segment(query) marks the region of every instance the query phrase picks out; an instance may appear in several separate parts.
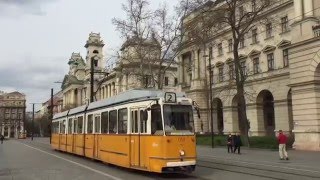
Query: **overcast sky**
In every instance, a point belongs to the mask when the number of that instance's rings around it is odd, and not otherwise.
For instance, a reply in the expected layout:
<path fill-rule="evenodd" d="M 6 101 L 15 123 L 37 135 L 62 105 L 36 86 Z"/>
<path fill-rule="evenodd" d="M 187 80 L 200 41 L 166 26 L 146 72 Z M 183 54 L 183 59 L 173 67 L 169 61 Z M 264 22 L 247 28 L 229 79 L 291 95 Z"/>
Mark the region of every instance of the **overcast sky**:
<path fill-rule="evenodd" d="M 73 52 L 80 52 L 84 58 L 86 51 L 84 45 L 90 32 L 100 32 L 103 39 L 106 45 L 104 50 L 105 54 L 109 54 L 120 46 L 122 42 L 111 21 L 115 17 L 125 17 L 120 5 L 126 0 L 0 0 L 0 89 L 6 92 L 15 91 L 19 91 L 27 95 L 27 111 L 31 110 L 29 103 L 37 103 L 46 101 L 50 96 L 50 89 L 54 88 L 55 92 L 59 91 L 61 84 L 55 84 L 54 81 L 62 81 L 64 76 L 68 71 L 68 60 Z M 153 8 L 157 7 L 161 2 L 167 2 L 170 8 L 179 0 L 150 0 Z"/>

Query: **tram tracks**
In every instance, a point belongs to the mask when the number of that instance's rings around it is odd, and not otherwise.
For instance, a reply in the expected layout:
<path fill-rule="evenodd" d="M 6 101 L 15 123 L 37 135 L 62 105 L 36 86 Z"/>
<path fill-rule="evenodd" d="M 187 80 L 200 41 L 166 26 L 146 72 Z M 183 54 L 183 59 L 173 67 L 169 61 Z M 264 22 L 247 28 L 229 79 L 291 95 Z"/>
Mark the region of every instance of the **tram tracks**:
<path fill-rule="evenodd" d="M 219 158 L 211 158 L 206 160 L 200 156 L 197 162 L 197 168 L 204 168 L 213 169 L 221 171 L 224 171 L 232 173 L 247 175 L 259 178 L 263 178 L 279 180 L 284 180 L 291 179 L 289 180 L 300 179 L 320 179 L 320 172 L 308 169 L 299 169 L 299 167 L 291 167 L 285 165 L 286 161 L 283 162 L 284 164 L 275 165 L 267 164 L 260 164 L 251 162 L 227 160 Z M 43 142 L 34 142 L 39 146 L 47 150 L 51 150 L 50 146 L 51 145 Z M 204 178 L 193 175 L 195 174 L 189 174 L 182 179 L 206 179 Z M 159 179 L 166 179 L 169 178 L 165 176 L 163 177 L 160 176 Z M 31 142 L 27 143 L 33 144 Z"/>
<path fill-rule="evenodd" d="M 298 179 L 296 180 L 305 179 L 320 179 L 320 173 L 313 172 L 315 173 L 308 172 L 301 170 L 302 171 L 297 170 L 296 172 L 293 172 L 289 170 L 280 168 L 276 169 L 271 167 L 268 168 L 255 165 L 255 166 L 251 165 L 247 165 L 235 164 L 237 163 L 231 161 L 230 163 L 225 162 L 217 160 L 210 161 L 204 160 L 198 160 L 197 163 L 197 167 L 199 167 L 213 169 L 235 173 L 249 175 L 257 177 L 273 179 L 280 180 L 284 180 L 291 179 L 289 180 Z"/>

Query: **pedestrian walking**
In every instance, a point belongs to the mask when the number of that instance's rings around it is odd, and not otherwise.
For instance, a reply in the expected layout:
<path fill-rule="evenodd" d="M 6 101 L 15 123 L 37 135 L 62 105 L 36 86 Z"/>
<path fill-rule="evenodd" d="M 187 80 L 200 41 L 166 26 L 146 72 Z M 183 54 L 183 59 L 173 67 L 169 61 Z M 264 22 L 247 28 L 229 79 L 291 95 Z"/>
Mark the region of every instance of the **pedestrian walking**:
<path fill-rule="evenodd" d="M 233 152 L 235 153 L 237 149 L 238 154 L 242 154 L 240 152 L 240 148 L 242 145 L 241 137 L 239 133 L 238 133 L 234 136 L 233 140 L 234 146 L 234 151 Z"/>
<path fill-rule="evenodd" d="M 4 137 L 1 133 L 0 138 L 1 144 L 3 144 Z"/>
<path fill-rule="evenodd" d="M 278 140 L 279 146 L 279 150 L 280 160 L 285 160 L 283 159 L 289 160 L 288 155 L 286 150 L 287 136 L 283 134 L 282 130 L 279 130 Z"/>
<path fill-rule="evenodd" d="M 227 138 L 227 145 L 228 153 L 232 152 L 231 153 L 234 151 L 233 150 L 233 138 L 231 134 L 232 133 L 230 133 Z"/>

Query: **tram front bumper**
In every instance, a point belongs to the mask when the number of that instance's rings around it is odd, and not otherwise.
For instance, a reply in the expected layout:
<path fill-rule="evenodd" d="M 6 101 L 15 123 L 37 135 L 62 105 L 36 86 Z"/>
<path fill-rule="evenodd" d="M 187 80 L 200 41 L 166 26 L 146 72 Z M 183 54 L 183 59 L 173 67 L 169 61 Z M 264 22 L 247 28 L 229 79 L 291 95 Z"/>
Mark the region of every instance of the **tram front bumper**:
<path fill-rule="evenodd" d="M 166 163 L 166 167 L 163 167 L 162 170 L 163 173 L 181 173 L 179 172 L 186 173 L 184 172 L 190 173 L 195 170 L 196 162 L 197 161 L 180 161 L 178 162 L 168 162 Z"/>

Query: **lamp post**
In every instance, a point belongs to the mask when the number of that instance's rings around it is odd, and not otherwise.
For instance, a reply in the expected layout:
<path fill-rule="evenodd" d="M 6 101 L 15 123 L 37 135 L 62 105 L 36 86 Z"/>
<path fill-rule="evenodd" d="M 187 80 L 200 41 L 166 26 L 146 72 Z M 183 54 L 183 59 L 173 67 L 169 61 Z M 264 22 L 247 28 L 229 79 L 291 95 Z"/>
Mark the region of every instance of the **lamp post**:
<path fill-rule="evenodd" d="M 51 92 L 50 107 L 50 118 L 49 116 L 50 121 L 48 129 L 49 129 L 49 133 L 50 145 L 51 143 L 51 130 L 52 126 L 53 114 L 53 110 L 54 106 L 53 101 L 53 95 L 54 97 L 53 92 L 53 88 L 51 88 Z"/>
<path fill-rule="evenodd" d="M 92 58 L 91 56 L 90 71 L 90 103 L 93 102 L 94 98 L 93 94 L 94 90 L 94 81 L 93 83 L 94 79 L 94 62 L 97 58 L 97 56 L 93 56 Z"/>
<path fill-rule="evenodd" d="M 209 69 L 208 67 L 209 73 L 209 101 L 210 111 L 209 109 L 210 114 L 210 118 L 211 126 L 210 125 L 211 131 L 211 139 L 212 143 L 211 141 L 212 148 L 214 148 L 214 140 L 213 123 L 213 98 L 212 81 L 212 73 L 211 56 L 212 52 L 210 51 L 212 51 L 210 48 L 209 55 L 204 55 L 204 57 L 208 57 Z"/>
<path fill-rule="evenodd" d="M 99 60 L 100 58 L 96 55 L 92 57 L 91 56 L 90 72 L 90 103 L 94 101 L 95 92 L 94 91 L 94 74 L 103 74 L 107 76 L 110 74 L 107 72 L 100 71 L 98 72 L 93 71 L 95 70 L 94 67 L 94 62 Z M 98 87 L 99 89 L 99 86 Z"/>
<path fill-rule="evenodd" d="M 33 108 L 32 115 L 32 123 L 31 132 L 32 130 L 31 135 L 31 139 L 33 142 L 34 132 L 34 112 L 35 114 L 34 110 L 35 106 L 34 108 L 35 104 L 42 104 L 40 103 L 29 103 L 32 104 L 32 110 Z"/>

